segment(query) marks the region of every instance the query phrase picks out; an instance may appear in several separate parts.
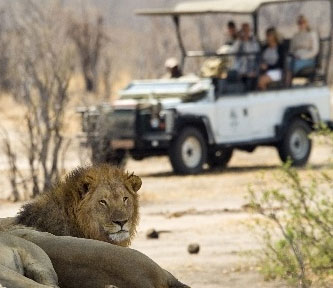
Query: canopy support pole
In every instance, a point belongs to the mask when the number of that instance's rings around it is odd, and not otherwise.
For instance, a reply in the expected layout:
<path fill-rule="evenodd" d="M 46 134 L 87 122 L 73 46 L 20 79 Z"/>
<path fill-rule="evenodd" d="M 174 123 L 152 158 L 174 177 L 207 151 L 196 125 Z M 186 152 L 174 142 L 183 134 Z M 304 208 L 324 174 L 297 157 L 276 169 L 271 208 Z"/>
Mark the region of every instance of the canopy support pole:
<path fill-rule="evenodd" d="M 259 33 L 258 28 L 258 16 L 257 12 L 255 12 L 252 14 L 253 18 L 253 29 L 254 35 L 256 35 L 259 39 L 258 35 L 258 31 Z"/>
<path fill-rule="evenodd" d="M 329 80 L 329 76 L 331 76 L 330 67 L 331 65 L 332 67 L 332 47 L 333 29 L 332 25 L 333 23 L 333 3 L 331 0 L 330 2 L 330 23 L 331 21 L 329 36 L 329 41 L 328 56 L 328 60 L 326 64 L 325 75 L 325 84 L 330 83 L 328 84 L 332 84 L 332 81 Z"/>
<path fill-rule="evenodd" d="M 181 53 L 181 58 L 179 70 L 183 71 L 185 62 L 186 54 L 185 46 L 184 45 L 180 30 L 180 21 L 179 16 L 175 15 L 172 17 L 175 25 L 176 34 L 177 38 L 178 45 Z"/>

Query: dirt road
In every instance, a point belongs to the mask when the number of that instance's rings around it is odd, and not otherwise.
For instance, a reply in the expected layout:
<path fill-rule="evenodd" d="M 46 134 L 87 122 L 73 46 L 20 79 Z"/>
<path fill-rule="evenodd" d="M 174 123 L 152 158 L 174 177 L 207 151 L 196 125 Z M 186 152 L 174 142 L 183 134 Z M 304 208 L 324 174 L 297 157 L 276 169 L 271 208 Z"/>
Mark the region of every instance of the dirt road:
<path fill-rule="evenodd" d="M 256 250 L 260 254 L 260 245 L 255 237 L 249 231 L 248 224 L 254 216 L 242 210 L 242 206 L 247 203 L 246 197 L 250 184 L 254 187 L 273 181 L 274 175 L 278 169 L 280 162 L 275 149 L 269 148 L 259 148 L 252 155 L 245 152 L 236 152 L 227 170 L 211 172 L 196 176 L 176 176 L 172 174 L 170 164 L 166 158 L 150 159 L 143 162 L 130 162 L 127 168 L 136 172 L 143 177 L 141 221 L 137 237 L 133 244 L 133 248 L 140 250 L 146 254 L 194 288 L 204 287 L 208 288 L 279 287 L 287 287 L 285 283 L 265 282 L 262 276 L 257 270 L 254 259 L 247 255 L 250 250 Z M 328 169 L 328 155 L 332 153 L 328 146 L 316 144 L 310 162 L 314 169 Z M 159 240 L 146 240 L 145 233 L 150 228 L 171 232 L 161 234 Z M 200 243 L 201 249 L 199 255 L 188 255 L 187 250 L 187 245 L 193 242 Z M 303 168 L 300 173 L 304 178 L 308 172 Z M 264 172 L 265 180 L 261 179 Z"/>
<path fill-rule="evenodd" d="M 241 152 L 236 152 L 227 170 L 223 171 L 208 172 L 197 176 L 176 176 L 171 173 L 171 168 L 167 158 L 154 158 L 145 160 L 141 162 L 129 161 L 127 169 L 135 172 L 143 178 L 143 186 L 141 190 L 141 220 L 137 237 L 134 241 L 132 247 L 146 254 L 193 288 L 246 288 L 278 288 L 287 287 L 285 283 L 271 282 L 265 282 L 256 267 L 254 259 L 246 254 L 250 251 L 256 251 L 260 254 L 260 245 L 254 236 L 250 233 L 247 225 L 253 217 L 241 208 L 247 203 L 246 196 L 250 184 L 255 188 L 259 185 L 271 183 L 280 164 L 276 151 L 271 148 L 259 148 L 252 154 Z M 315 170 L 330 169 L 328 155 L 332 153 L 330 147 L 316 143 L 310 162 Z M 0 202 L 0 217 L 10 216 L 15 214 L 20 205 Z M 147 240 L 145 236 L 146 231 L 151 228 L 164 231 L 158 240 Z M 188 255 L 187 250 L 187 245 L 193 242 L 199 243 L 201 247 L 200 253 L 196 255 Z M 304 178 L 308 173 L 307 169 L 301 169 L 300 173 Z M 260 179 L 264 172 L 265 180 Z"/>

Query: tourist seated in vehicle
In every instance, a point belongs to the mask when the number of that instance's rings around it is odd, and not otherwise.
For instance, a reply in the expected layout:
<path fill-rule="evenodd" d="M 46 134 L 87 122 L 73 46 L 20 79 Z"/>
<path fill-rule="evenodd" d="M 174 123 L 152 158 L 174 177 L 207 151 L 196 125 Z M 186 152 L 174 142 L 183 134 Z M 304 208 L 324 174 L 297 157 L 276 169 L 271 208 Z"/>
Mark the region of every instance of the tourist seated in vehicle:
<path fill-rule="evenodd" d="M 221 54 L 228 53 L 230 49 L 239 38 L 239 32 L 234 21 L 229 21 L 227 24 L 227 33 L 223 42 L 223 45 L 218 49 L 217 50 L 217 54 Z"/>
<path fill-rule="evenodd" d="M 229 69 L 233 66 L 234 58 L 229 56 L 223 57 L 232 51 L 230 50 L 234 44 L 239 38 L 239 33 L 236 26 L 235 22 L 229 21 L 227 24 L 227 32 L 224 39 L 222 46 L 217 49 L 216 54 L 221 55 L 221 57 L 206 59 L 203 64 L 201 70 L 201 77 L 210 77 L 223 78 L 226 74 Z"/>
<path fill-rule="evenodd" d="M 231 53 L 236 53 L 236 57 L 235 62 L 233 68 L 241 78 L 244 83 L 249 90 L 255 89 L 257 76 L 258 76 L 258 57 L 260 50 L 260 45 L 254 35 L 252 35 L 251 30 L 249 23 L 243 23 L 239 34 L 239 39 L 235 41 L 231 48 Z"/>
<path fill-rule="evenodd" d="M 260 75 L 258 81 L 258 88 L 261 90 L 266 90 L 268 85 L 273 82 L 277 82 L 282 80 L 282 75 L 284 59 L 284 54 L 283 47 L 280 43 L 280 40 L 277 32 L 275 28 L 271 27 L 266 30 L 266 44 L 262 48 L 261 52 L 260 67 Z"/>
<path fill-rule="evenodd" d="M 313 67 L 314 68 L 316 64 L 316 57 L 319 52 L 319 38 L 317 33 L 313 30 L 309 26 L 307 18 L 303 15 L 300 15 L 297 19 L 298 28 L 299 30 L 293 37 L 291 41 L 290 48 L 290 52 L 292 56 L 290 63 L 291 74 L 295 76 L 304 69 Z"/>
<path fill-rule="evenodd" d="M 225 43 L 227 45 L 233 45 L 238 38 L 239 34 L 237 30 L 237 29 L 236 25 L 234 21 L 229 21 L 227 24 L 227 35 Z"/>

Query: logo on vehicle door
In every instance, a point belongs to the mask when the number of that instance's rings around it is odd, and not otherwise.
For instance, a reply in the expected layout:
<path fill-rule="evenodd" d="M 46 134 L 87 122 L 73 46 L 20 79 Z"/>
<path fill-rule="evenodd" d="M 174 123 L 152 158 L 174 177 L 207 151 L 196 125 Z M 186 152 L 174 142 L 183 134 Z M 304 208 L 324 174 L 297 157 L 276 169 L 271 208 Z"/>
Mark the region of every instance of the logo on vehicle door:
<path fill-rule="evenodd" d="M 234 128 L 236 128 L 237 127 L 239 123 L 237 114 L 235 110 L 231 110 L 230 115 L 230 126 Z"/>

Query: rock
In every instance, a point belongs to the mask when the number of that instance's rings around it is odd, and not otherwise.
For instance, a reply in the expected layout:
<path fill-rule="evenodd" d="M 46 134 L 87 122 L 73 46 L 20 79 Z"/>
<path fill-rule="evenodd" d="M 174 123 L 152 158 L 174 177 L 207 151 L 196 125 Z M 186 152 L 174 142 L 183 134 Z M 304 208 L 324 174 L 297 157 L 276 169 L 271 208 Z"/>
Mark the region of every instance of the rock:
<path fill-rule="evenodd" d="M 242 204 L 242 209 L 246 211 L 258 211 L 262 209 L 260 205 L 261 204 L 253 203 L 248 203 L 243 205 Z"/>
<path fill-rule="evenodd" d="M 188 245 L 188 252 L 191 254 L 198 254 L 200 250 L 200 245 L 196 243 L 191 243 L 193 244 Z"/>
<path fill-rule="evenodd" d="M 149 229 L 146 234 L 146 237 L 149 239 L 158 239 L 159 237 L 159 233 L 154 229 Z"/>

